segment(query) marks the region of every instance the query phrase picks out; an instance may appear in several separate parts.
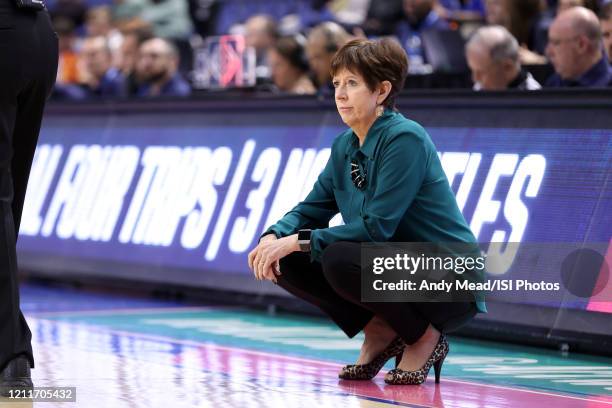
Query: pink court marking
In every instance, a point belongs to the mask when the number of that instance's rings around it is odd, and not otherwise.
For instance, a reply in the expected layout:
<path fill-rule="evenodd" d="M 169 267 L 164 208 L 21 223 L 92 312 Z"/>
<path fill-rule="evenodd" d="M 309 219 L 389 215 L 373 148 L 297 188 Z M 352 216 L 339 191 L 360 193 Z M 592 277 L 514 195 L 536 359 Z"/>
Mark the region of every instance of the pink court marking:
<path fill-rule="evenodd" d="M 211 352 L 222 353 L 222 373 L 231 374 L 228 361 L 233 357 L 250 359 L 250 363 L 243 366 L 252 368 L 251 376 L 262 375 L 256 368 L 267 362 L 283 362 L 295 365 L 286 369 L 287 374 L 300 375 L 307 368 L 320 376 L 325 385 L 338 387 L 349 394 L 399 403 L 438 406 L 443 403 L 447 408 L 454 405 L 447 400 L 457 401 L 459 406 L 467 403 L 478 406 L 489 406 L 488 400 L 494 399 L 497 407 L 539 407 L 545 404 L 554 404 L 555 408 L 579 408 L 612 407 L 612 399 L 604 396 L 584 397 L 531 390 L 500 385 L 471 382 L 442 377 L 442 383 L 437 387 L 431 379 L 421 386 L 397 386 L 381 385 L 383 373 L 376 377 L 377 381 L 363 382 L 339 381 L 337 377 L 337 371 L 343 365 L 336 363 L 227 346 L 141 333 L 109 329 L 84 323 L 54 322 L 59 324 L 77 327 L 85 327 L 92 332 L 106 333 L 185 345 L 197 348 L 203 348 Z"/>

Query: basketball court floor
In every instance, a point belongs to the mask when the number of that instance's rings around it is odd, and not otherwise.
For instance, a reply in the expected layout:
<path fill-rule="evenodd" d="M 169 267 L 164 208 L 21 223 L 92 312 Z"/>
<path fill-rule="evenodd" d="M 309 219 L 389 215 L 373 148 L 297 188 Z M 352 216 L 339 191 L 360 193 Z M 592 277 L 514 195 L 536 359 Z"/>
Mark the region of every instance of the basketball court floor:
<path fill-rule="evenodd" d="M 340 381 L 336 376 L 340 367 L 356 359 L 362 338 L 348 339 L 326 319 L 286 314 L 271 314 L 239 307 L 223 308 L 181 304 L 169 301 L 152 300 L 122 295 L 34 285 L 25 285 L 22 290 L 22 307 L 32 329 L 36 366 L 32 373 L 36 387 L 76 387 L 76 402 L 20 402 L 0 400 L 0 407 L 85 407 L 89 408 L 150 407 L 334 407 L 514 407 L 584 408 L 612 407 L 612 359 L 571 353 L 566 356 L 556 351 L 460 338 L 450 336 L 451 351 L 443 366 L 441 383 L 435 386 L 432 372 L 426 383 L 420 386 L 389 386 L 383 382 L 384 370 L 371 382 Z"/>

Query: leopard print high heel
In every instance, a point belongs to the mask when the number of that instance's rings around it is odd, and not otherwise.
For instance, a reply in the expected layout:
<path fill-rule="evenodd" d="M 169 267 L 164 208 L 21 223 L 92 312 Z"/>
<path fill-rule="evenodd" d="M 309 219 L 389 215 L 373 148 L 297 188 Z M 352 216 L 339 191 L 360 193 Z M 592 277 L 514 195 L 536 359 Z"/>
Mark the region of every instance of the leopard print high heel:
<path fill-rule="evenodd" d="M 389 371 L 385 377 L 385 382 L 389 384 L 402 385 L 415 385 L 422 384 L 426 379 L 431 367 L 434 366 L 435 382 L 439 384 L 442 365 L 449 351 L 449 345 L 445 336 L 441 334 L 435 348 L 423 367 L 414 371 L 407 371 L 397 368 Z"/>
<path fill-rule="evenodd" d="M 389 359 L 399 356 L 403 353 L 405 346 L 404 341 L 398 336 L 379 354 L 368 364 L 345 365 L 338 374 L 339 378 L 347 380 L 369 380 L 375 377 Z"/>

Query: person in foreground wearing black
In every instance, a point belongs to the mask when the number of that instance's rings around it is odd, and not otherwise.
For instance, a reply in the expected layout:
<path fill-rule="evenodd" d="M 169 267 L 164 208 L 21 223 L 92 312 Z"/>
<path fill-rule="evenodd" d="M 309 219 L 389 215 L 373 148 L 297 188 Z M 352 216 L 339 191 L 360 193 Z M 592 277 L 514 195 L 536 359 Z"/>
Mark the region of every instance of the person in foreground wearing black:
<path fill-rule="evenodd" d="M 449 350 L 445 334 L 462 326 L 478 313 L 487 311 L 483 302 L 361 302 L 361 242 L 457 242 L 474 243 L 475 239 L 458 207 L 434 146 L 425 129 L 415 122 L 407 119 L 395 110 L 395 98 L 402 89 L 407 74 L 408 64 L 406 53 L 395 41 L 387 39 L 374 41 L 358 39 L 346 43 L 333 58 L 331 70 L 338 113 L 350 128 L 335 138 L 329 161 L 307 197 L 280 220 L 265 231 L 258 244 L 248 255 L 248 263 L 256 278 L 270 280 L 291 293 L 321 308 L 350 338 L 364 330 L 365 338 L 357 364 L 345 366 L 338 375 L 343 379 L 365 380 L 373 378 L 390 358 L 396 357 L 400 364 L 386 375 L 385 382 L 393 384 L 421 384 L 433 365 L 438 382 L 442 363 Z M 328 227 L 330 219 L 340 211 L 345 225 Z"/>
<path fill-rule="evenodd" d="M 0 391 L 5 397 L 11 387 L 32 387 L 30 368 L 34 366 L 31 342 L 31 332 L 20 309 L 16 252 L 16 244 L 28 178 L 41 124 L 45 103 L 51 91 L 57 75 L 58 53 L 58 39 L 51 26 L 49 17 L 41 3 L 28 0 L 0 0 Z"/>

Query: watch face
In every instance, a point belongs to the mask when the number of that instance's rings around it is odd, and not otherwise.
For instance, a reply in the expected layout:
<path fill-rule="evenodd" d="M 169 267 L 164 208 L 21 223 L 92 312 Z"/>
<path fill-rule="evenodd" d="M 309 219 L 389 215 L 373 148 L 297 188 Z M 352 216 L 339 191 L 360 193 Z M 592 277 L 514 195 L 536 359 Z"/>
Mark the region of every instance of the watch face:
<path fill-rule="evenodd" d="M 311 234 L 311 230 L 302 230 L 298 231 L 298 241 L 310 241 Z"/>

